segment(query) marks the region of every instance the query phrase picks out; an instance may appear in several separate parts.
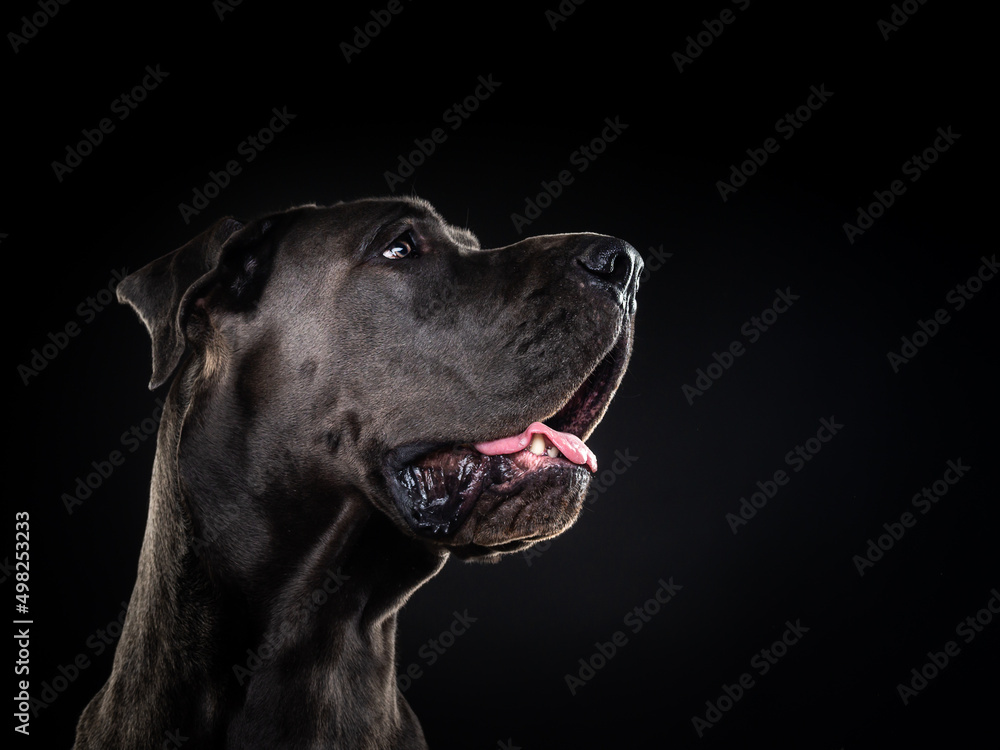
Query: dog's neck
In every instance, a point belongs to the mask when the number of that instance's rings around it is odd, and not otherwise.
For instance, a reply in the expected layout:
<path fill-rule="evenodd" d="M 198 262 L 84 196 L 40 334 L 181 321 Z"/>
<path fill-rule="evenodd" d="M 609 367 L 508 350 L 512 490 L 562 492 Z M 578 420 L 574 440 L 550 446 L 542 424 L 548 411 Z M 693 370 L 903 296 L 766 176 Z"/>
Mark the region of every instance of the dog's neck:
<path fill-rule="evenodd" d="M 117 746 L 160 748 L 172 736 L 192 739 L 190 747 L 399 747 L 425 748 L 419 725 L 396 686 L 395 657 L 396 613 L 412 592 L 440 570 L 448 554 L 406 536 L 363 498 L 346 495 L 330 502 L 325 524 L 308 539 L 298 540 L 295 557 L 281 554 L 280 544 L 270 543 L 271 559 L 253 559 L 261 540 L 233 538 L 233 530 L 221 529 L 224 518 L 214 519 L 215 530 L 193 522 L 188 509 L 200 500 L 185 496 L 176 468 L 181 416 L 169 399 L 157 449 L 147 525 L 136 583 L 110 680 L 81 719 L 81 727 L 102 712 L 101 726 L 118 728 Z M 239 565 L 225 566 L 227 556 L 241 556 Z M 234 570 L 252 571 L 243 579 Z"/>

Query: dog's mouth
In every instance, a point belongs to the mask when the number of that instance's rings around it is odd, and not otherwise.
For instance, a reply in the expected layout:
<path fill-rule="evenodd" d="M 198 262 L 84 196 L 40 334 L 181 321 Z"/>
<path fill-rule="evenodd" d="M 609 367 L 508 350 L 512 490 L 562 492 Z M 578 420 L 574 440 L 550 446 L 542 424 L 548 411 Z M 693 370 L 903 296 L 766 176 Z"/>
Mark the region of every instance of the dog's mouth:
<path fill-rule="evenodd" d="M 615 344 L 555 413 L 531 424 L 517 434 L 475 442 L 451 443 L 417 443 L 393 449 L 387 458 L 385 471 L 396 505 L 413 531 L 421 536 L 448 543 L 478 543 L 499 549 L 516 540 L 536 541 L 558 533 L 576 518 L 591 475 L 597 471 L 597 458 L 584 441 L 601 420 L 624 373 L 631 345 L 631 327 L 626 325 Z M 484 519 L 502 505 L 512 506 L 502 524 L 489 535 L 471 528 L 460 533 L 472 515 Z"/>

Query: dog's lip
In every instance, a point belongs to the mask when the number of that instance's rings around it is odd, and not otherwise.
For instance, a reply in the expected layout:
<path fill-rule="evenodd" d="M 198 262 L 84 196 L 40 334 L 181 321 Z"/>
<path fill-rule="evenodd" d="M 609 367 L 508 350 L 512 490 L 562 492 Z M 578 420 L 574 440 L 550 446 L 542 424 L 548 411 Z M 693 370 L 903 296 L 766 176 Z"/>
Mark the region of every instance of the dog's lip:
<path fill-rule="evenodd" d="M 586 467 L 575 464 L 563 457 L 539 456 L 527 450 L 509 454 L 487 455 L 479 452 L 468 443 L 435 445 L 424 443 L 404 447 L 390 453 L 385 467 L 392 495 L 406 522 L 418 533 L 442 540 L 452 537 L 463 526 L 486 491 L 500 504 L 521 494 L 526 487 L 542 485 L 563 485 L 571 472 L 588 472 Z"/>

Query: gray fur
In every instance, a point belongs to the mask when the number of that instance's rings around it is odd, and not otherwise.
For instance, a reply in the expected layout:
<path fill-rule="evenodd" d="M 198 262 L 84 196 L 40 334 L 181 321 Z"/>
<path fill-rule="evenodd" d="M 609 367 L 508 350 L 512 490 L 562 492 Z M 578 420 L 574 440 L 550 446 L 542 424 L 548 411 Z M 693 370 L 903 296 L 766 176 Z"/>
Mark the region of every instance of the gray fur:
<path fill-rule="evenodd" d="M 148 520 L 135 588 L 110 678 L 86 709 L 78 725 L 76 750 L 162 748 L 169 736 L 184 736 L 184 748 L 424 748 L 423 730 L 396 685 L 395 630 L 397 609 L 453 555 L 488 561 L 564 531 L 579 513 L 589 480 L 586 470 L 569 466 L 541 474 L 514 497 L 487 491 L 442 534 L 425 533 L 391 482 L 408 445 L 472 443 L 518 433 L 531 422 L 554 415 L 592 372 L 602 395 L 578 427 L 583 438 L 596 426 L 622 375 L 630 350 L 635 288 L 642 264 L 634 250 L 619 240 L 591 234 L 537 237 L 498 250 L 482 250 L 472 233 L 448 225 L 422 201 L 370 199 L 321 208 L 310 205 L 246 223 L 224 219 L 178 250 L 142 268 L 121 283 L 118 296 L 134 308 L 150 331 L 153 347 L 152 389 L 170 381 L 154 464 Z M 381 252 L 406 230 L 420 238 L 421 257 L 387 260 Z"/>

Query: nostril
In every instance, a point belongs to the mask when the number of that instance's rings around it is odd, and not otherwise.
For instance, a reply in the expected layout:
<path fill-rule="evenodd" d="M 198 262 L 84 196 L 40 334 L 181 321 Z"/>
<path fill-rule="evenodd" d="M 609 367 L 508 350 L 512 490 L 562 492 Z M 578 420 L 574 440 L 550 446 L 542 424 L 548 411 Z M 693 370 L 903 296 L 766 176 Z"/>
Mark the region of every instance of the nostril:
<path fill-rule="evenodd" d="M 635 262 L 636 251 L 623 241 L 612 238 L 602 238 L 600 241 L 593 243 L 577 256 L 577 263 L 589 273 L 615 286 L 625 286 L 630 279 Z"/>

